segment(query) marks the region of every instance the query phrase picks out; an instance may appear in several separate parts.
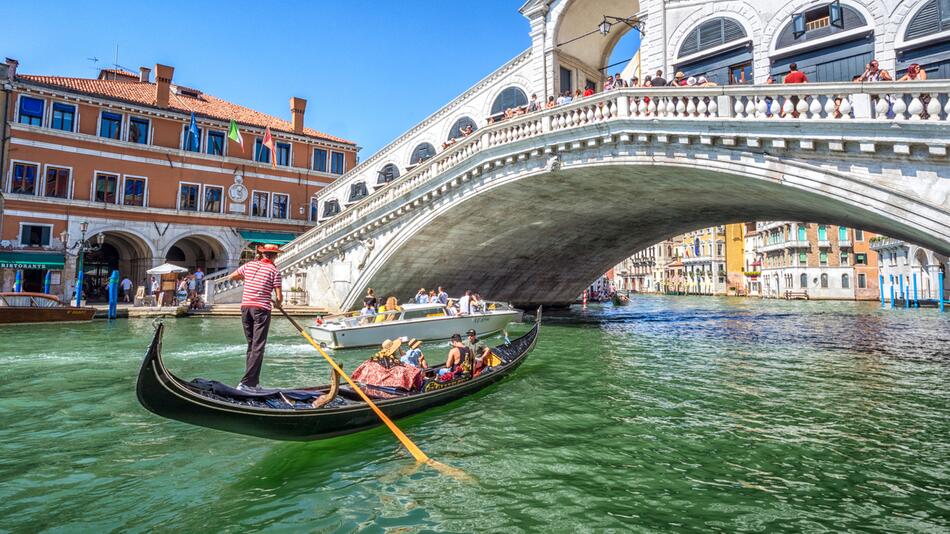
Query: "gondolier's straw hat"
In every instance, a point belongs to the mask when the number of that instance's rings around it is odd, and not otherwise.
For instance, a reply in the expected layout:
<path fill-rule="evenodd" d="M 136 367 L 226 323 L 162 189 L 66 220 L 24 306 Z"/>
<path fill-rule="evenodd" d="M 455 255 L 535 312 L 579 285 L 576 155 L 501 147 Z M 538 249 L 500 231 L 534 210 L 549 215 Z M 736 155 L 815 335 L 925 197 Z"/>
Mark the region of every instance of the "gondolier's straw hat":
<path fill-rule="evenodd" d="M 269 253 L 278 254 L 283 253 L 278 246 L 274 244 L 264 244 L 257 247 L 257 253 Z"/>

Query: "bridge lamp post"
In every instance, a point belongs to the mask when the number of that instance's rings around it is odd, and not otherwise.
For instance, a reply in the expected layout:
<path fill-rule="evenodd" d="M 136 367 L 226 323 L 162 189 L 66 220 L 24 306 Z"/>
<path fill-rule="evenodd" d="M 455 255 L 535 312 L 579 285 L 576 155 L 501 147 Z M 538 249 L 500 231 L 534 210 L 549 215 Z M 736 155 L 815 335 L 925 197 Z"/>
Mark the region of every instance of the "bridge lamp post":
<path fill-rule="evenodd" d="M 97 234 L 94 245 L 87 241 L 86 234 L 89 224 L 84 220 L 80 225 L 81 234 L 80 239 L 71 245 L 69 245 L 69 234 L 67 229 L 60 233 L 60 238 L 66 254 L 75 254 L 77 257 L 77 281 L 75 306 L 80 307 L 82 295 L 83 271 L 83 261 L 85 252 L 94 252 L 100 250 L 106 237 L 104 233 Z M 76 250 L 75 253 L 70 251 Z"/>

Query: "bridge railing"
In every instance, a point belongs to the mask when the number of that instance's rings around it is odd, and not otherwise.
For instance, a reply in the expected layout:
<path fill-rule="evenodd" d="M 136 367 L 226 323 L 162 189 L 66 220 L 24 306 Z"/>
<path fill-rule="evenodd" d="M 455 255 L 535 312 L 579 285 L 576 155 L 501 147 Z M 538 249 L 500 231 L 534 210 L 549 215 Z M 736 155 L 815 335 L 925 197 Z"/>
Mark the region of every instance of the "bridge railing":
<path fill-rule="evenodd" d="M 422 201 L 411 199 L 411 193 L 447 171 L 466 162 L 479 152 L 545 134 L 602 122 L 618 120 L 690 120 L 795 121 L 816 122 L 857 120 L 950 122 L 950 80 L 934 81 L 694 87 L 627 88 L 600 93 L 555 108 L 517 116 L 485 127 L 452 145 L 406 174 L 310 230 L 285 247 L 286 254 L 281 257 L 280 264 L 291 265 L 312 252 L 312 247 L 322 244 L 323 253 L 341 247 L 346 243 L 329 244 L 324 240 L 343 230 L 358 225 L 365 216 L 400 198 L 407 200 L 391 218 L 417 207 Z M 427 192 L 425 200 L 443 194 L 447 186 Z M 364 227 L 357 235 L 350 234 L 345 240 L 351 241 L 370 231 Z M 467 180 L 470 176 L 464 175 L 456 180 Z"/>

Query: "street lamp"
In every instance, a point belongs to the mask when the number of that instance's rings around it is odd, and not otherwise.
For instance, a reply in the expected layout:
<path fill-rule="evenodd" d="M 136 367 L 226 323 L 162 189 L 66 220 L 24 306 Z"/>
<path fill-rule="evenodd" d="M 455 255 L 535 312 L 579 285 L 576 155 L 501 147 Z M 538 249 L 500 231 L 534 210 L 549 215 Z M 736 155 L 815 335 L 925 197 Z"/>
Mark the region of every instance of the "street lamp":
<path fill-rule="evenodd" d="M 605 15 L 604 14 L 602 22 L 598 26 L 598 31 L 604 36 L 608 35 L 613 24 L 617 23 L 621 23 L 625 24 L 631 28 L 637 30 L 641 36 L 645 36 L 644 29 L 644 23 L 634 17 L 629 17 L 625 18 Z"/>
<path fill-rule="evenodd" d="M 61 232 L 60 237 L 64 250 L 64 254 L 72 254 L 77 256 L 77 275 L 76 296 L 75 304 L 78 308 L 81 304 L 83 281 L 83 261 L 85 252 L 94 252 L 100 250 L 105 240 L 105 234 L 101 233 L 97 234 L 95 240 L 96 244 L 94 245 L 87 241 L 86 235 L 89 223 L 84 221 L 80 223 L 81 238 L 71 245 L 69 243 L 70 236 L 68 230 Z"/>

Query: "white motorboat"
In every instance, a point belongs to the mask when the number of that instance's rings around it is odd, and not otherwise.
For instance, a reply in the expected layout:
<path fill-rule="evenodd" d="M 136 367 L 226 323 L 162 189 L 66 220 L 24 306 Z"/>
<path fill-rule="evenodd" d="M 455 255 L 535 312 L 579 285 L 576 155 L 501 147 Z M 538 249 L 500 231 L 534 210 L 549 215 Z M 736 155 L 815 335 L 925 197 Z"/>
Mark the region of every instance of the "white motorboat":
<path fill-rule="evenodd" d="M 309 327 L 311 336 L 317 341 L 333 349 L 373 346 L 377 346 L 387 339 L 406 337 L 427 341 L 448 339 L 455 333 L 463 334 L 470 329 L 474 329 L 480 337 L 504 330 L 509 323 L 521 321 L 524 312 L 504 303 L 485 302 L 480 310 L 471 314 L 458 314 L 441 303 L 423 304 L 404 304 L 399 310 L 382 312 L 374 316 L 360 316 L 358 312 L 318 319 L 318 323 Z"/>

